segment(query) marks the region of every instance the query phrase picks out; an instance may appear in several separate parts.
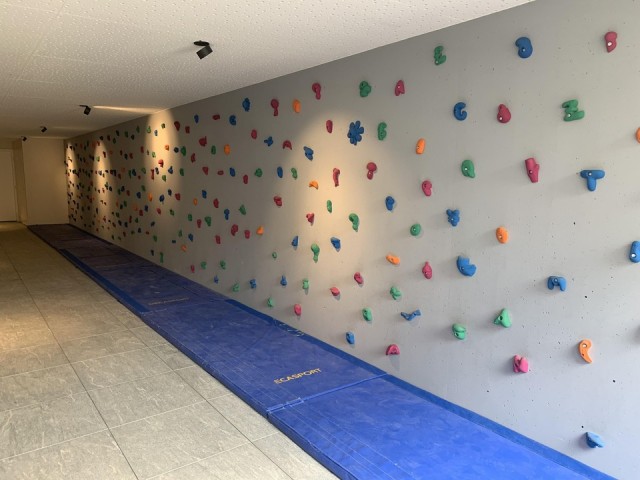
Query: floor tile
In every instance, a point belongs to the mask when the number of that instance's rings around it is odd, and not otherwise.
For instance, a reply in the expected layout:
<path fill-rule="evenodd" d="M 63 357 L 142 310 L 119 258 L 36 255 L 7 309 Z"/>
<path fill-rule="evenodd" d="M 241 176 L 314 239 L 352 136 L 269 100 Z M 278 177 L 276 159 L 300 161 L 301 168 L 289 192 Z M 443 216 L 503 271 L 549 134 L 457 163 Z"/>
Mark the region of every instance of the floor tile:
<path fill-rule="evenodd" d="M 252 441 L 262 438 L 277 432 L 277 429 L 264 418 L 239 398 L 232 394 L 207 400 L 219 411 L 243 434 Z"/>
<path fill-rule="evenodd" d="M 34 405 L 0 413 L 0 459 L 49 446 L 78 437 L 106 429 L 106 426 L 99 415 L 87 393 L 80 393 L 74 395 L 62 397 Z"/>
<path fill-rule="evenodd" d="M 91 390 L 89 393 L 108 426 L 113 427 L 141 419 L 200 402 L 203 398 L 177 375 L 172 372 L 99 390 Z"/>
<path fill-rule="evenodd" d="M 142 349 L 75 363 L 72 365 L 87 390 L 112 386 L 118 384 L 156 375 L 171 370 L 164 362 L 149 349 Z"/>
<path fill-rule="evenodd" d="M 46 369 L 0 378 L 0 411 L 26 406 L 58 397 L 84 391 L 83 386 L 71 366 L 67 364 Z"/>
<path fill-rule="evenodd" d="M 209 399 L 220 397 L 231 393 L 224 385 L 197 365 L 195 366 L 176 370 L 176 373 L 181 377 L 204 398 Z"/>
<path fill-rule="evenodd" d="M 129 461 L 138 478 L 148 478 L 206 458 L 213 455 L 249 442 L 220 413 L 205 401 L 199 403 L 114 428 L 112 432 L 116 441 Z"/>
<path fill-rule="evenodd" d="M 110 301 L 102 302 L 106 309 L 112 313 L 120 322 L 128 328 L 132 328 L 144 326 L 145 324 L 142 320 L 129 310 L 121 304 L 114 300 Z"/>
<path fill-rule="evenodd" d="M 304 451 L 290 439 L 280 432 L 278 432 L 267 437 L 257 440 L 254 444 L 258 448 L 277 465 L 294 480 L 334 480 L 338 477 L 335 476 Z"/>
<path fill-rule="evenodd" d="M 125 458 L 109 433 L 104 431 L 32 452 L 0 461 L 0 478 L 17 480 L 136 480 L 136 476 L 131 470 Z"/>
<path fill-rule="evenodd" d="M 128 330 L 123 330 L 110 333 L 81 338 L 60 343 L 60 345 L 71 362 L 75 362 L 146 348 L 146 345 L 132 333 Z"/>
<path fill-rule="evenodd" d="M 79 338 L 107 333 L 117 331 L 121 331 L 127 328 L 108 312 L 96 312 L 91 314 L 79 315 L 74 313 L 63 316 L 59 315 L 52 317 L 45 315 L 49 327 L 59 342 L 63 342 Z"/>
<path fill-rule="evenodd" d="M 131 331 L 139 338 L 149 347 L 168 343 L 166 339 L 165 339 L 151 328 L 145 325 L 137 328 L 132 328 Z"/>
<path fill-rule="evenodd" d="M 160 345 L 152 347 L 152 349 L 170 368 L 174 370 L 192 366 L 195 366 L 194 362 L 172 345 L 168 343 Z"/>
<path fill-rule="evenodd" d="M 0 351 L 12 350 L 54 343 L 56 342 L 52 332 L 43 320 L 35 320 L 31 322 L 24 322 L 21 324 L 10 324 L 3 322 L 0 326 Z"/>
<path fill-rule="evenodd" d="M 67 358 L 60 347 L 56 342 L 37 346 L 5 351 L 0 350 L 0 377 L 38 370 L 68 363 Z"/>

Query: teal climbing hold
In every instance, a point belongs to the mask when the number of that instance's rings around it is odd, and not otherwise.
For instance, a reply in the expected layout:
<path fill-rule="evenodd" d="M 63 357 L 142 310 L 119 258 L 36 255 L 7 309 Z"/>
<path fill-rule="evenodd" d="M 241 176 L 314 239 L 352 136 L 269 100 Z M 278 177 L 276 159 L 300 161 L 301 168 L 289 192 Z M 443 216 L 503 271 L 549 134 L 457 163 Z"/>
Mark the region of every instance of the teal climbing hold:
<path fill-rule="evenodd" d="M 367 97 L 371 92 L 372 88 L 368 82 L 367 81 L 363 81 L 359 84 L 360 96 L 363 98 Z"/>
<path fill-rule="evenodd" d="M 359 227 L 360 223 L 359 217 L 356 213 L 351 213 L 348 218 L 351 223 L 352 223 L 352 227 L 354 231 L 358 232 Z"/>
<path fill-rule="evenodd" d="M 227 265 L 225 261 L 223 260 L 222 259 L 219 263 L 220 268 L 224 270 L 225 270 Z"/>
<path fill-rule="evenodd" d="M 465 326 L 458 323 L 454 323 L 452 327 L 452 332 L 454 336 L 460 340 L 464 340 L 465 339 L 467 334 L 467 330 Z"/>
<path fill-rule="evenodd" d="M 275 300 L 271 297 L 270 296 L 267 300 L 267 305 L 269 308 L 273 308 L 275 305 Z"/>
<path fill-rule="evenodd" d="M 512 323 L 510 312 L 507 309 L 503 309 L 499 315 L 495 318 L 493 323 L 496 325 L 500 325 L 504 327 L 504 328 L 508 328 L 511 327 Z"/>
<path fill-rule="evenodd" d="M 277 256 L 277 252 L 273 251 L 275 252 L 272 252 L 272 257 L 273 259 L 277 259 L 278 255 Z"/>
<path fill-rule="evenodd" d="M 255 176 L 259 178 L 262 177 L 263 173 L 263 172 L 261 168 L 257 168 L 254 173 Z"/>
<path fill-rule="evenodd" d="M 243 203 L 239 208 L 239 212 L 243 215 L 246 215 L 247 211 L 246 212 L 246 208 Z"/>
<path fill-rule="evenodd" d="M 579 120 L 584 118 L 585 112 L 578 109 L 578 100 L 573 99 L 564 102 L 561 107 L 565 110 L 564 120 L 565 122 Z"/>
<path fill-rule="evenodd" d="M 313 243 L 310 247 L 313 253 L 313 259 L 316 264 L 318 261 L 320 251 L 320 247 L 315 243 Z"/>
<path fill-rule="evenodd" d="M 434 61 L 435 65 L 440 65 L 446 62 L 447 57 L 443 54 L 444 48 L 443 46 L 439 45 L 434 50 Z"/>
<path fill-rule="evenodd" d="M 330 213 L 332 213 L 332 202 L 331 200 L 327 200 L 326 204 L 327 208 L 327 211 Z"/>
<path fill-rule="evenodd" d="M 365 321 L 371 322 L 373 318 L 371 309 L 367 307 L 362 309 L 362 315 Z"/>
<path fill-rule="evenodd" d="M 386 138 L 387 134 L 386 130 L 387 126 L 388 125 L 384 122 L 380 122 L 382 123 L 379 123 L 377 129 L 378 134 L 378 138 L 381 142 L 382 141 Z"/>
<path fill-rule="evenodd" d="M 393 286 L 392 286 L 390 290 L 390 293 L 392 297 L 394 300 L 398 300 L 402 297 L 402 293 L 401 292 L 397 287 Z"/>
<path fill-rule="evenodd" d="M 466 177 L 473 178 L 475 178 L 475 168 L 472 160 L 468 159 L 467 159 L 462 162 L 461 167 L 462 174 Z"/>
<path fill-rule="evenodd" d="M 296 168 L 291 168 L 291 172 L 293 180 L 298 178 L 298 173 Z"/>
<path fill-rule="evenodd" d="M 305 278 L 302 282 L 302 289 L 306 291 L 310 290 L 309 289 L 309 280 Z"/>
<path fill-rule="evenodd" d="M 410 234 L 415 237 L 416 236 L 420 235 L 422 228 L 420 224 L 416 223 L 410 227 Z"/>

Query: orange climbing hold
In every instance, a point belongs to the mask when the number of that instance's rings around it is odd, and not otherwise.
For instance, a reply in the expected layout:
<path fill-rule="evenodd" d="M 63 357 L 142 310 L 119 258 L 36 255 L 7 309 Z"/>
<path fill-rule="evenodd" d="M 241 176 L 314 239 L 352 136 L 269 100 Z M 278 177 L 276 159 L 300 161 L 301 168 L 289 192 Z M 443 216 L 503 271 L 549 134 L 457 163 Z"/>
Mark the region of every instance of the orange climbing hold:
<path fill-rule="evenodd" d="M 419 154 L 423 154 L 425 149 L 425 140 L 422 138 L 420 138 L 417 143 L 416 146 L 416 153 Z"/>
<path fill-rule="evenodd" d="M 316 191 L 319 187 L 318 182 L 315 180 L 313 180 L 309 182 L 309 187 L 312 187 L 316 189 Z"/>
<path fill-rule="evenodd" d="M 194 198 L 193 201 L 194 206 L 196 206 L 198 203 L 198 199 L 196 198 Z"/>
<path fill-rule="evenodd" d="M 394 265 L 398 265 L 400 262 L 400 258 L 396 256 L 390 254 L 386 256 L 387 261 Z"/>
<path fill-rule="evenodd" d="M 300 113 L 301 107 L 301 103 L 299 100 L 295 99 L 293 102 L 292 106 L 295 113 Z"/>
<path fill-rule="evenodd" d="M 153 196 L 150 192 L 148 195 L 148 199 L 150 203 L 153 199 Z"/>
<path fill-rule="evenodd" d="M 259 226 L 256 231 L 256 234 L 259 235 L 263 235 L 264 233 L 264 228 L 263 226 Z"/>
<path fill-rule="evenodd" d="M 636 132 L 636 139 L 640 144 L 640 128 L 638 128 Z"/>
<path fill-rule="evenodd" d="M 183 244 L 184 245 L 180 245 L 182 246 L 180 247 L 183 252 L 186 252 L 187 250 L 187 246 Z"/>
<path fill-rule="evenodd" d="M 579 343 L 578 347 L 579 353 L 585 362 L 590 363 L 592 363 L 592 360 L 589 354 L 589 351 L 592 346 L 592 341 L 588 339 L 584 339 Z"/>
<path fill-rule="evenodd" d="M 230 154 L 231 148 L 229 144 L 225 144 L 223 148 L 225 154 L 228 155 Z"/>
<path fill-rule="evenodd" d="M 499 242 L 503 244 L 507 243 L 509 239 L 509 234 L 507 230 L 503 227 L 499 227 L 496 231 L 496 237 Z"/>

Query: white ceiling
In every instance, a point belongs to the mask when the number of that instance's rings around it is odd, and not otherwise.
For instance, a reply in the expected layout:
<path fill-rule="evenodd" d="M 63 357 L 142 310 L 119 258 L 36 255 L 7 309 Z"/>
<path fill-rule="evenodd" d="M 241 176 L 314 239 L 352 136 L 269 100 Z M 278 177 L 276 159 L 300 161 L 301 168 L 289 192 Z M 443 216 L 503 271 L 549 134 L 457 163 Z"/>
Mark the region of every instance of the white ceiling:
<path fill-rule="evenodd" d="M 67 138 L 154 112 L 230 91 L 529 2 L 534 0 L 122 0 L 0 0 L 0 137 L 42 136 Z M 198 59 L 193 42 L 200 39 L 211 42 L 214 52 L 203 60 Z M 119 109 L 94 108 L 89 117 L 83 114 L 79 104 L 114 107 Z M 45 135 L 39 132 L 42 124 L 49 128 Z"/>

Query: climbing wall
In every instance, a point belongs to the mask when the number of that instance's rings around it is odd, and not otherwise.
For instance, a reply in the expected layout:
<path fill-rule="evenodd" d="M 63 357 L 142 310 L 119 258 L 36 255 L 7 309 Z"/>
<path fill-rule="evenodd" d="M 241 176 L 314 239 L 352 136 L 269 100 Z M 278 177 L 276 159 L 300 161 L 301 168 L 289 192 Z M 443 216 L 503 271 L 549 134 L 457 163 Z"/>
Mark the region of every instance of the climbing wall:
<path fill-rule="evenodd" d="M 634 415 L 640 377 L 637 368 L 640 311 L 636 294 L 640 280 L 637 170 L 640 118 L 638 51 L 640 34 L 632 20 L 640 17 L 640 5 L 630 0 L 619 0 L 612 9 L 596 1 L 538 2 L 230 93 L 179 107 L 67 141 L 69 216 L 73 224 L 300 329 L 415 384 L 614 475 L 629 476 L 640 467 L 633 440 L 640 424 Z"/>

